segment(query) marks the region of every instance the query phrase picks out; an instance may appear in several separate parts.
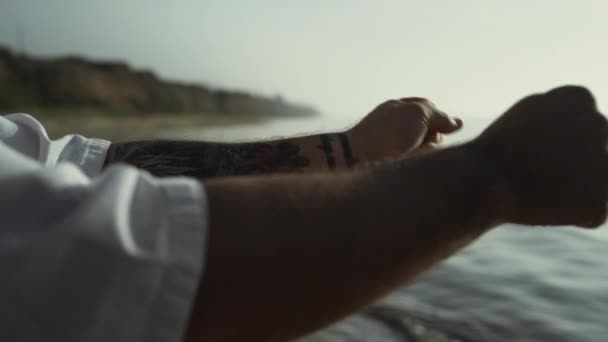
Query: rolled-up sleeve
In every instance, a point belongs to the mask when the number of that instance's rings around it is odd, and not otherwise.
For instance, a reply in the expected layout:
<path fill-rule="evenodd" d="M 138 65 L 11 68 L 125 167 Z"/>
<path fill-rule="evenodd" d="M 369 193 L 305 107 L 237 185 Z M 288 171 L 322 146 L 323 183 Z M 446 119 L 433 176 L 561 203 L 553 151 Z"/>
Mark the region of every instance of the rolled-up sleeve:
<path fill-rule="evenodd" d="M 142 171 L 123 165 L 114 166 L 100 173 L 109 142 L 76 136 L 70 136 L 54 141 L 49 140 L 41 125 L 28 115 L 0 116 L 0 270 L 2 277 L 0 284 L 0 341 L 181 341 L 183 336 L 203 267 L 206 232 L 206 200 L 203 188 L 197 181 L 186 178 L 157 179 Z"/>
<path fill-rule="evenodd" d="M 56 140 L 51 140 L 41 123 L 28 114 L 19 113 L 0 117 L 0 141 L 24 155 L 37 161 L 46 167 L 52 167 L 60 163 L 71 163 L 79 167 L 84 173 L 90 177 L 96 176 L 101 171 L 110 142 L 105 140 L 86 138 L 80 135 L 68 135 Z"/>

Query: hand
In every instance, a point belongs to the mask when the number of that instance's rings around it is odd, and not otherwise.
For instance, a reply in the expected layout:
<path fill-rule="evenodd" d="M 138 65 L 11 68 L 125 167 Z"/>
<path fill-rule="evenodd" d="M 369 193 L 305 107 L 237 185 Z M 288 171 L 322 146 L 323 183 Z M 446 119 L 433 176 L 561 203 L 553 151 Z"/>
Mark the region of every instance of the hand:
<path fill-rule="evenodd" d="M 378 161 L 403 157 L 408 154 L 434 148 L 441 143 L 444 134 L 449 134 L 463 127 L 460 119 L 451 118 L 436 108 L 434 104 L 424 98 L 412 97 L 398 100 L 390 100 L 380 105 L 369 114 L 358 124 L 348 132 L 352 147 L 361 160 Z"/>
<path fill-rule="evenodd" d="M 493 170 L 499 177 L 503 185 L 504 215 L 508 222 L 532 225 L 575 225 L 585 227 L 597 227 L 606 220 L 608 184 L 608 159 L 606 150 L 608 139 L 608 122 L 598 111 L 593 95 L 583 87 L 567 86 L 554 89 L 546 93 L 529 96 L 518 102 L 471 144 L 481 151 L 484 165 Z"/>

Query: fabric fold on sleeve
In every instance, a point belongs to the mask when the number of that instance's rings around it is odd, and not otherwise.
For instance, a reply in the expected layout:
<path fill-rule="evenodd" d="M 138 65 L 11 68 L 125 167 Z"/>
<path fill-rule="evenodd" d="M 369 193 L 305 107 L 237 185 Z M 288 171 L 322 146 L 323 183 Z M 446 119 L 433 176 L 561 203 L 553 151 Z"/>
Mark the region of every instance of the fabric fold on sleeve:
<path fill-rule="evenodd" d="M 44 166 L 0 142 L 0 216 L 2 220 L 0 232 L 0 270 L 3 274 L 0 286 L 0 316 L 4 318 L 0 328 L 0 341 L 123 342 L 179 342 L 183 339 L 204 267 L 207 227 L 207 205 L 204 188 L 198 180 L 182 177 L 158 179 L 148 173 L 126 165 L 114 165 L 92 179 L 82 168 L 97 168 L 106 143 L 88 139 L 72 138 L 65 146 L 73 146 L 75 153 L 65 148 L 59 164 Z"/>
<path fill-rule="evenodd" d="M 206 242 L 207 222 L 202 219 L 208 208 L 201 205 L 207 203 L 204 191 L 198 191 L 190 185 L 188 180 L 175 178 L 167 181 L 161 188 L 164 196 L 171 205 L 168 209 L 168 227 L 175 227 L 170 230 L 168 236 L 168 249 L 171 253 L 168 257 L 175 267 L 168 268 L 163 277 L 159 294 L 153 304 L 146 326 L 153 327 L 146 332 L 144 341 L 181 341 L 183 337 L 197 291 L 202 272 L 201 262 L 205 259 Z"/>
<path fill-rule="evenodd" d="M 91 139 L 78 135 L 68 135 L 55 140 L 50 139 L 46 130 L 40 122 L 28 114 L 19 113 L 4 116 L 0 121 L 0 140 L 12 148 L 28 157 L 38 161 L 46 167 L 52 167 L 63 162 L 72 163 L 80 167 L 87 176 L 94 177 L 101 172 L 110 142 L 102 139 Z"/>

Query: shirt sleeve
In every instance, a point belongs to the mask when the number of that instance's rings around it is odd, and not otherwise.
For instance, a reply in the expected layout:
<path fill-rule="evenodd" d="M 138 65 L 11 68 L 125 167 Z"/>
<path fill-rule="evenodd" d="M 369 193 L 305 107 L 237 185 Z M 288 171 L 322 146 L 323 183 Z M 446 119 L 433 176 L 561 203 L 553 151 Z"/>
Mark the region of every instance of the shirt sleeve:
<path fill-rule="evenodd" d="M 0 121 L 0 263 L 1 280 L 0 285 L 0 341 L 101 341 L 182 341 L 203 268 L 206 232 L 206 200 L 203 188 L 197 181 L 186 178 L 155 178 L 147 173 L 125 165 L 116 165 L 93 177 L 101 168 L 100 160 L 105 152 L 102 142 L 75 136 L 65 138 L 56 145 L 47 139 L 43 129 L 22 130 L 24 120 L 30 123 L 37 122 L 24 115 L 17 119 L 13 116 Z"/>
<path fill-rule="evenodd" d="M 56 140 L 51 140 L 41 123 L 29 115 L 20 113 L 0 117 L 0 140 L 10 147 L 24 155 L 41 163 L 46 167 L 52 167 L 63 162 L 71 163 L 79 167 L 88 177 L 93 177 L 100 173 L 103 165 L 110 142 L 102 139 L 89 139 L 79 135 L 68 135 Z"/>

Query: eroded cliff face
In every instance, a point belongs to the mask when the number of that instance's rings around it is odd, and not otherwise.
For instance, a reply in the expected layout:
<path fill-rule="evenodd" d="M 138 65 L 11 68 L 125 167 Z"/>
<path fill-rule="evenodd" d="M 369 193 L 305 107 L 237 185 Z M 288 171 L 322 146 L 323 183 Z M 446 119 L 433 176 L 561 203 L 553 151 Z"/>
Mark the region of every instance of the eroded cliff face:
<path fill-rule="evenodd" d="M 118 113 L 208 113 L 282 115 L 304 115 L 317 113 L 315 109 L 309 106 L 288 103 L 279 98 L 269 98 L 241 92 L 213 89 L 202 85 L 173 82 L 161 80 L 151 72 L 133 69 L 127 64 L 116 62 L 94 62 L 78 57 L 44 58 L 16 55 L 9 50 L 0 47 L 0 109 L 18 109 L 22 106 L 63 107 L 93 107 Z"/>

